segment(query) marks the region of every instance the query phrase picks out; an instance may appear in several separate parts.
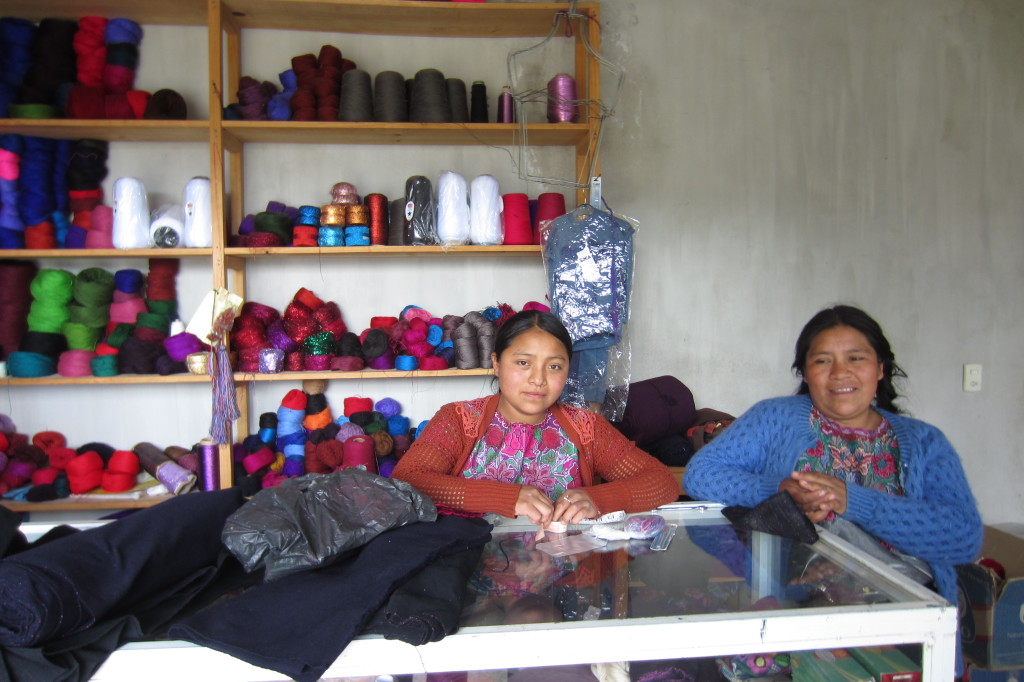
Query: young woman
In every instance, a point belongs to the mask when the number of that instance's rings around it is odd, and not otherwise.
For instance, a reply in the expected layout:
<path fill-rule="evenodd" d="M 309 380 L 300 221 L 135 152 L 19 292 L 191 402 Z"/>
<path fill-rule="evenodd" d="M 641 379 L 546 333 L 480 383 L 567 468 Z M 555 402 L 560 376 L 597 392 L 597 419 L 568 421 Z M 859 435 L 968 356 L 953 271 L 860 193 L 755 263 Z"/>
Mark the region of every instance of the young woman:
<path fill-rule="evenodd" d="M 474 514 L 491 512 L 510 517 L 523 515 L 542 527 L 554 521 L 575 523 L 613 511 L 642 512 L 677 499 L 681 490 L 668 468 L 620 434 L 606 419 L 590 411 L 558 403 L 567 378 L 572 344 L 567 330 L 553 313 L 526 310 L 507 319 L 498 329 L 492 361 L 500 392 L 489 397 L 443 405 L 393 471 L 392 477 L 408 482 L 432 498 L 439 508 Z"/>

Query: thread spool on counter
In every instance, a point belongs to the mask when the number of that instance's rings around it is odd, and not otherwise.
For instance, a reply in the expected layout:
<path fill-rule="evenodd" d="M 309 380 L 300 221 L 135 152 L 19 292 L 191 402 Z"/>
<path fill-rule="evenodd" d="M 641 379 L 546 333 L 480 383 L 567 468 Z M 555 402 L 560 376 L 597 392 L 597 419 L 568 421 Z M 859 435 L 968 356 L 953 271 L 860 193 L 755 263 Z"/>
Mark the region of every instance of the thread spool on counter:
<path fill-rule="evenodd" d="M 218 490 L 220 486 L 219 445 L 210 438 L 203 438 L 196 446 L 195 450 L 199 456 L 201 477 L 200 484 L 202 490 L 208 492 Z"/>

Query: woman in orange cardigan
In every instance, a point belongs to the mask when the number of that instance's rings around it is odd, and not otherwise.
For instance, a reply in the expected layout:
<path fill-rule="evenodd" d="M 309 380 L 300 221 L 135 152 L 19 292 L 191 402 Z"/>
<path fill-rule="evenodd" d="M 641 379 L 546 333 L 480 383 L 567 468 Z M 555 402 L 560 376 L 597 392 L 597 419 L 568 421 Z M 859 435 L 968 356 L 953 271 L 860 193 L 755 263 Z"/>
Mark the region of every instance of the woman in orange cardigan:
<path fill-rule="evenodd" d="M 665 465 L 643 451 L 617 431 L 607 420 L 591 411 L 558 403 L 567 379 L 573 344 L 567 330 L 553 313 L 537 311 L 523 311 L 507 319 L 498 329 L 492 361 L 500 392 L 487 398 L 446 404 L 433 417 L 393 471 L 392 477 L 406 481 L 429 496 L 440 509 L 473 514 L 492 512 L 509 517 L 523 515 L 542 527 L 556 521 L 575 523 L 613 511 L 642 512 L 678 499 L 680 487 Z"/>

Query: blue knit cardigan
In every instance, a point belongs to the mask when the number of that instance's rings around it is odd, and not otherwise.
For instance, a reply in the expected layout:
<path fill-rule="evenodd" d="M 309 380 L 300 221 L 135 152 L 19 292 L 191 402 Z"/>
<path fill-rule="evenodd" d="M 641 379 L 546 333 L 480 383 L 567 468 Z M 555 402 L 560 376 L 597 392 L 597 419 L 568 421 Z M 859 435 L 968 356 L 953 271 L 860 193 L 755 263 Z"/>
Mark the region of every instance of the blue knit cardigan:
<path fill-rule="evenodd" d="M 958 603 L 955 565 L 974 561 L 980 550 L 984 528 L 957 453 L 939 429 L 918 420 L 879 409 L 895 430 L 900 450 L 900 475 L 904 497 L 858 486 L 847 487 L 847 509 L 843 517 L 897 548 L 927 562 L 933 569 L 936 591 L 952 604 Z M 809 414 L 812 404 L 807 394 L 765 400 L 757 403 L 692 458 L 686 469 L 683 488 L 689 497 L 731 505 L 754 506 L 778 491 L 778 485 L 793 472 L 799 455 L 816 444 L 817 436 L 810 424 Z"/>

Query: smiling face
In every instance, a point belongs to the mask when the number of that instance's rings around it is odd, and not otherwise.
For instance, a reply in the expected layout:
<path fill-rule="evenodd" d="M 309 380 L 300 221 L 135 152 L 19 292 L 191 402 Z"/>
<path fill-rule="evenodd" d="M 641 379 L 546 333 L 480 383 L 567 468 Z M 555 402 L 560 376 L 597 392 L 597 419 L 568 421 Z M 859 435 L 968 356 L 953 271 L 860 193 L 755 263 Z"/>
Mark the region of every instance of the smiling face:
<path fill-rule="evenodd" d="M 539 423 L 543 420 L 546 410 L 560 397 L 567 379 L 570 358 L 563 343 L 553 335 L 537 327 L 533 327 L 515 336 L 499 357 L 492 353 L 494 372 L 498 380 L 500 393 L 498 409 L 508 421 L 525 423 Z"/>
<path fill-rule="evenodd" d="M 807 353 L 803 376 L 814 404 L 824 415 L 843 426 L 867 429 L 874 428 L 879 423 L 880 417 L 872 407 L 878 383 L 883 378 L 883 365 L 864 333 L 847 326 L 836 326 L 820 332 L 813 340 Z"/>

